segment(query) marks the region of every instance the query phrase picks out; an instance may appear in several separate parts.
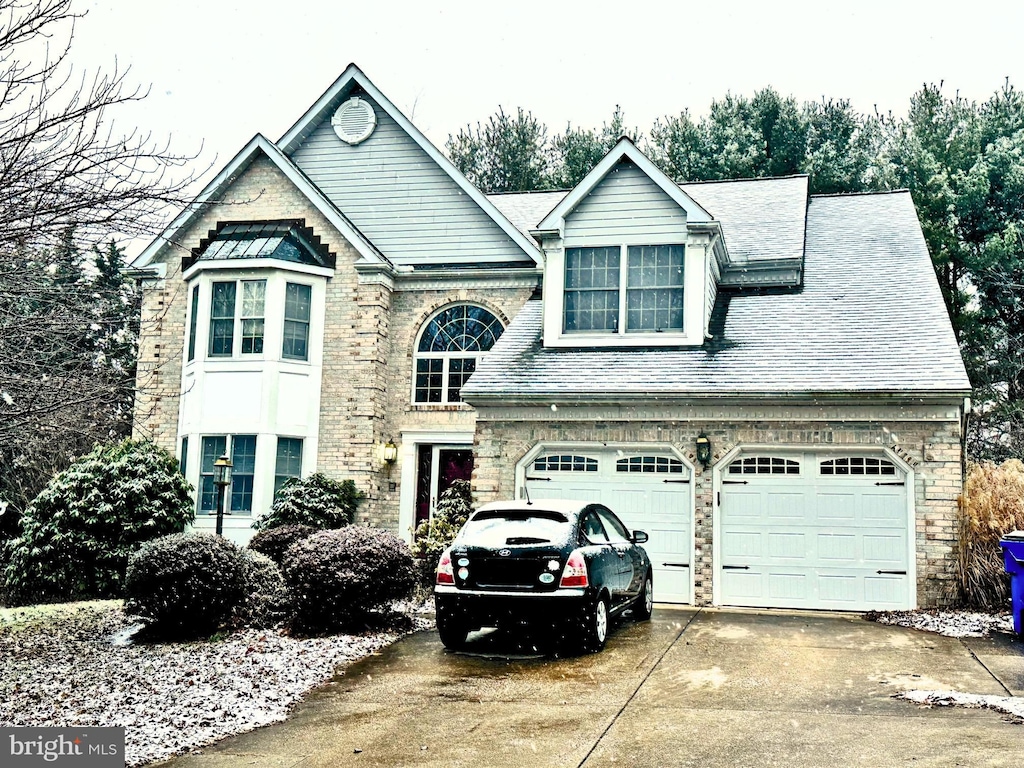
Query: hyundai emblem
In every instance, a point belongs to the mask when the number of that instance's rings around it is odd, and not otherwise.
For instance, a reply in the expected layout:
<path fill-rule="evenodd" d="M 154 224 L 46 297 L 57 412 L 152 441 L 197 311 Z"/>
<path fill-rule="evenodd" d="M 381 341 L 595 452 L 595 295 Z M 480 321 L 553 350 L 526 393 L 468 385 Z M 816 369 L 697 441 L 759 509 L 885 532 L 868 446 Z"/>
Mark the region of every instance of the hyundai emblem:
<path fill-rule="evenodd" d="M 511 555 L 511 550 L 507 549 L 502 549 L 498 551 L 498 555 L 503 557 L 507 557 Z"/>

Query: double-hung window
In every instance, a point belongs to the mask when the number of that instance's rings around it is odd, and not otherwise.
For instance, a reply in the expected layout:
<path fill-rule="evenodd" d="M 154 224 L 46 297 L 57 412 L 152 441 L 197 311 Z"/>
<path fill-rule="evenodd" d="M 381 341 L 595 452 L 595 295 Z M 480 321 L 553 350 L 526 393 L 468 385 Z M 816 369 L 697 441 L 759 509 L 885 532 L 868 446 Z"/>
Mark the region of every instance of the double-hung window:
<path fill-rule="evenodd" d="M 307 285 L 287 282 L 286 286 L 282 357 L 286 359 L 299 360 L 308 360 L 309 352 L 308 348 L 311 308 L 311 287 Z"/>
<path fill-rule="evenodd" d="M 274 489 L 275 496 L 285 482 L 292 478 L 301 478 L 303 440 L 299 438 L 277 437 L 277 448 Z"/>
<path fill-rule="evenodd" d="M 565 273 L 563 330 L 567 333 L 630 333 L 681 332 L 683 328 L 683 245 L 646 245 L 602 247 L 567 248 L 565 254 Z"/>
<path fill-rule="evenodd" d="M 265 294 L 266 296 L 266 280 L 244 280 L 240 281 L 217 281 L 212 283 L 212 291 L 209 340 L 209 357 L 230 357 L 234 354 L 236 335 L 240 338 L 240 354 L 258 354 L 263 352 Z M 240 286 L 241 302 L 237 301 Z"/>
<path fill-rule="evenodd" d="M 220 435 L 202 437 L 199 500 L 200 512 L 217 513 L 217 490 L 214 481 L 214 463 L 218 457 L 226 453 L 229 439 L 231 444 L 232 480 L 230 488 L 226 490 L 228 512 L 251 513 L 252 507 L 255 464 L 256 436 L 252 435 Z"/>

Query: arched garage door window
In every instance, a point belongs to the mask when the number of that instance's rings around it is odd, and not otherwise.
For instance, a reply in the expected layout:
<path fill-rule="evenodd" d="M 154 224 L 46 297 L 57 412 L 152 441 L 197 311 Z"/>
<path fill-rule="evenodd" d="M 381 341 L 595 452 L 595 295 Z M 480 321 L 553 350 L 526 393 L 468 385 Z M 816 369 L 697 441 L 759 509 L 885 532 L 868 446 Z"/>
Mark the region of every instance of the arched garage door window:
<path fill-rule="evenodd" d="M 434 315 L 425 323 L 416 348 L 414 399 L 415 403 L 444 404 L 461 402 L 461 388 L 475 370 L 478 361 L 502 335 L 504 329 L 500 321 L 491 313 L 480 306 L 469 304 L 459 304 L 446 307 Z"/>

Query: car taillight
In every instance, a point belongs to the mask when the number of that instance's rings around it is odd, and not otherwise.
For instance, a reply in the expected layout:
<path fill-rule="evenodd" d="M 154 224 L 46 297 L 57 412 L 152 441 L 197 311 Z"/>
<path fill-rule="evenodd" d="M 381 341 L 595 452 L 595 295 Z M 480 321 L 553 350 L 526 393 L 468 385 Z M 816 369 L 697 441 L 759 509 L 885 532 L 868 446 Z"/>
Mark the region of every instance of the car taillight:
<path fill-rule="evenodd" d="M 438 585 L 454 585 L 455 581 L 450 551 L 446 549 L 441 556 L 436 571 L 436 579 L 435 583 Z"/>
<path fill-rule="evenodd" d="M 585 560 L 582 554 L 579 550 L 574 550 L 569 556 L 562 574 L 560 585 L 561 588 L 572 587 L 587 587 L 589 584 L 588 572 Z"/>

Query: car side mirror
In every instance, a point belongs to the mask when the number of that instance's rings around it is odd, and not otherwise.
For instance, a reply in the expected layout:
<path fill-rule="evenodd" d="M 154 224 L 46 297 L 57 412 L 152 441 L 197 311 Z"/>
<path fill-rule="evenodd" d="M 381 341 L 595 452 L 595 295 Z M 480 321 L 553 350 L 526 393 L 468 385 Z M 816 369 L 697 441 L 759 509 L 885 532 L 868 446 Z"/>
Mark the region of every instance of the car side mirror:
<path fill-rule="evenodd" d="M 648 542 L 649 538 L 647 533 L 641 530 L 634 530 L 631 539 L 633 543 L 638 544 L 642 544 Z"/>

